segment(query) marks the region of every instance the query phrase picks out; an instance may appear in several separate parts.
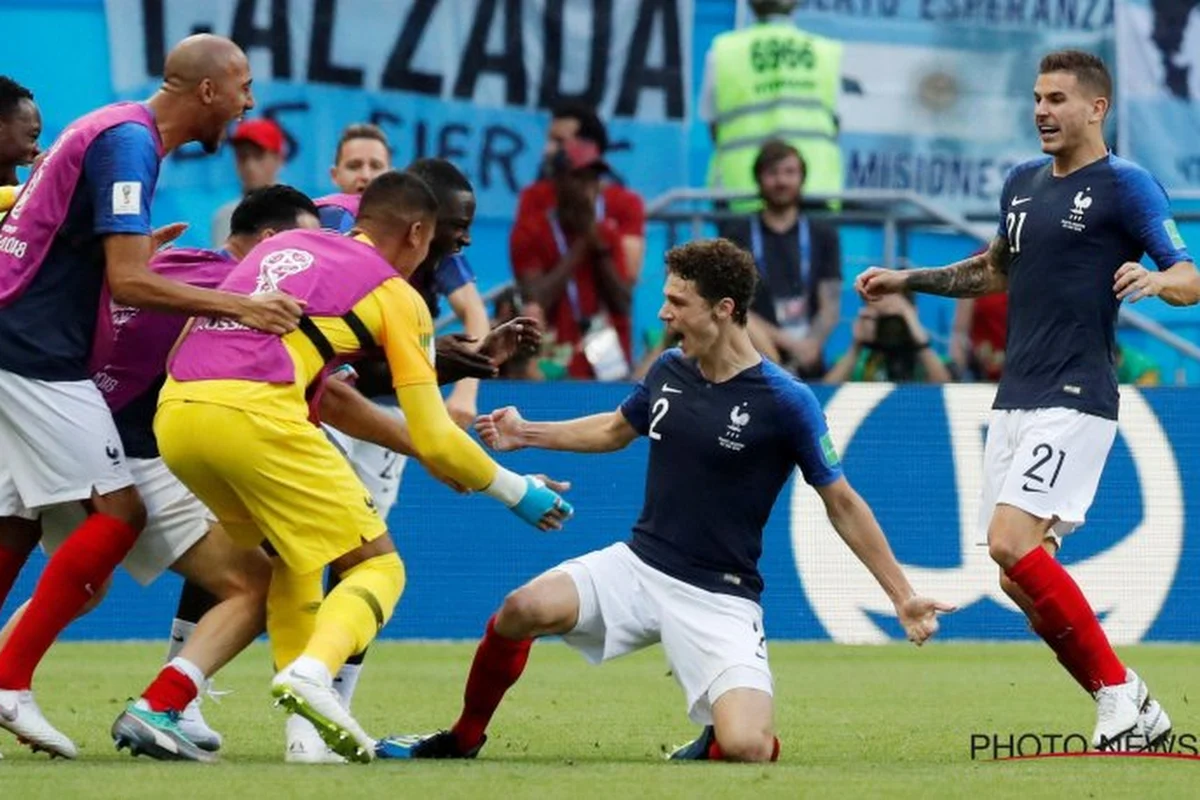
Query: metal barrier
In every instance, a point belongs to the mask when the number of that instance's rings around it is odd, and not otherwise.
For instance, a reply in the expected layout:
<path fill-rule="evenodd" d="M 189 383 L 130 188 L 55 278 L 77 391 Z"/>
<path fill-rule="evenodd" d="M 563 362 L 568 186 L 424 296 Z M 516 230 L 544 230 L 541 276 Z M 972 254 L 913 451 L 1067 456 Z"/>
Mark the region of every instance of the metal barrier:
<path fill-rule="evenodd" d="M 839 226 L 851 224 L 877 224 L 883 229 L 882 266 L 893 268 L 910 266 L 906 236 L 915 229 L 927 231 L 940 229 L 968 236 L 983 245 L 990 241 L 995 221 L 976 221 L 950 211 L 913 192 L 882 190 L 848 190 L 841 193 L 805 195 L 805 212 Z M 668 191 L 647 204 L 647 219 L 668 225 L 667 242 L 669 247 L 679 243 L 678 227 L 687 224 L 692 238 L 702 237 L 705 224 L 738 219 L 746 215 L 729 210 L 730 204 L 756 200 L 755 195 L 700 188 L 682 188 Z M 1122 305 L 1119 310 L 1118 324 L 1141 331 L 1188 358 L 1200 364 L 1200 347 L 1139 312 Z M 1178 221 L 1200 221 L 1200 211 L 1180 211 L 1174 215 Z M 681 204 L 697 205 L 707 203 L 709 208 L 674 209 Z M 829 203 L 841 204 L 839 211 L 831 209 Z"/>
<path fill-rule="evenodd" d="M 839 226 L 853 224 L 879 225 L 883 232 L 882 265 L 893 268 L 909 266 L 907 235 L 914 230 L 942 230 L 968 236 L 982 245 L 988 242 L 994 229 L 992 221 L 976 220 L 952 212 L 914 192 L 886 190 L 847 190 L 838 194 L 815 194 L 805 196 L 806 212 Z M 647 221 L 667 224 L 667 248 L 680 244 L 679 227 L 686 225 L 689 233 L 688 240 L 703 237 L 705 224 L 739 219 L 745 215 L 729 209 L 730 204 L 756 200 L 755 195 L 702 188 L 679 188 L 666 192 L 646 205 Z M 1122 305 L 1119 311 L 1118 324 L 1145 333 L 1189 359 L 1200 363 L 1200 347 L 1139 312 Z M 483 293 L 484 302 L 489 305 L 515 284 L 511 281 L 494 286 Z M 435 321 L 435 330 L 442 331 L 457 321 L 453 313 L 445 313 Z M 1181 210 L 1174 215 L 1178 221 L 1200 221 L 1200 211 Z M 707 208 L 674 208 L 686 204 L 708 204 Z M 829 203 L 840 203 L 839 210 L 830 209 Z"/>

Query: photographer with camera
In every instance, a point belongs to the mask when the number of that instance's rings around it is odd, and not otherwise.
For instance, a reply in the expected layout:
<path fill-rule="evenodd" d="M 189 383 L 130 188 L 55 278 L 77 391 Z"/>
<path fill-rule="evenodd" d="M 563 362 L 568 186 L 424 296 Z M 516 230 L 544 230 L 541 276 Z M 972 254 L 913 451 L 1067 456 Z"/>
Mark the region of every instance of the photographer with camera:
<path fill-rule="evenodd" d="M 848 381 L 872 381 L 946 383 L 953 379 L 946 365 L 930 346 L 930 335 L 921 324 L 912 297 L 902 294 L 891 294 L 863 305 L 852 327 L 852 345 L 825 376 L 824 383 L 840 383 Z"/>

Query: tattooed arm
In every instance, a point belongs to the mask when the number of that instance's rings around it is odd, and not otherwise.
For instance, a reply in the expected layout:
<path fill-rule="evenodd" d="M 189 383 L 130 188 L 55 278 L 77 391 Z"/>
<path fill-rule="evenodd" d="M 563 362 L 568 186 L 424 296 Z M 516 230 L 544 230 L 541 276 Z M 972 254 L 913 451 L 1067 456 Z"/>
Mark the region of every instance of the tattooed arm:
<path fill-rule="evenodd" d="M 1007 239 L 998 235 L 991 242 L 986 252 L 944 267 L 898 271 L 873 268 L 863 273 L 856 281 L 856 287 L 863 299 L 872 300 L 886 294 L 908 290 L 951 297 L 978 297 L 1007 289 L 1010 253 Z"/>

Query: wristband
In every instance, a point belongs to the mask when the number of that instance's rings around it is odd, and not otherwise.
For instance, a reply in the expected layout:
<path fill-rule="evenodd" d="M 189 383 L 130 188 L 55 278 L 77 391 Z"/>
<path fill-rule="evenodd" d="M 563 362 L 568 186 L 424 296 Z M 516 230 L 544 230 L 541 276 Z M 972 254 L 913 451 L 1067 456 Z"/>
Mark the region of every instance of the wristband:
<path fill-rule="evenodd" d="M 491 483 L 484 489 L 483 493 L 499 501 L 509 508 L 516 506 L 527 492 L 527 482 L 524 476 L 519 475 L 497 464 L 497 472 Z"/>

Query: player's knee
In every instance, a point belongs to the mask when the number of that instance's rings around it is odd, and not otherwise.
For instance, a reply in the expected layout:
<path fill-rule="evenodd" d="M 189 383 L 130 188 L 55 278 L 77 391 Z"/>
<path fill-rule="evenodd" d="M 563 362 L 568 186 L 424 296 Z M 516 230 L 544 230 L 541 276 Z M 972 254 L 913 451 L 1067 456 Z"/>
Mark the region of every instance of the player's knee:
<path fill-rule="evenodd" d="M 1029 549 L 1009 534 L 1005 529 L 993 527 L 988 533 L 988 548 L 991 559 L 1004 570 L 1011 569 Z M 1006 578 L 1002 578 L 1002 586 Z"/>
<path fill-rule="evenodd" d="M 556 621 L 547 605 L 536 591 L 525 585 L 507 595 L 497 615 L 497 629 L 507 634 L 513 634 L 524 637 L 535 631 L 553 626 Z"/>
<path fill-rule="evenodd" d="M 222 600 L 234 597 L 260 598 L 264 603 L 268 592 L 271 578 L 271 568 L 270 561 L 261 550 L 253 549 L 238 554 L 237 559 L 224 570 L 221 577 L 212 588 L 212 594 Z"/>
<path fill-rule="evenodd" d="M 105 495 L 93 496 L 91 504 L 95 512 L 121 520 L 135 530 L 141 532 L 145 527 L 147 520 L 147 511 L 140 495 L 135 487 L 130 486 Z"/>
<path fill-rule="evenodd" d="M 775 736 L 771 730 L 746 730 L 733 732 L 718 732 L 718 743 L 724 760 L 737 762 L 760 763 L 771 761 L 775 753 Z"/>

